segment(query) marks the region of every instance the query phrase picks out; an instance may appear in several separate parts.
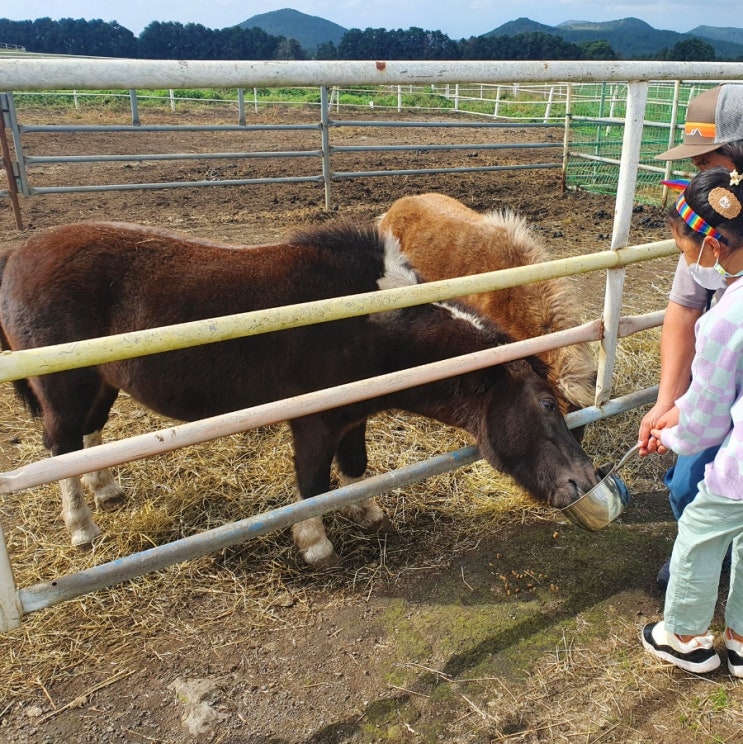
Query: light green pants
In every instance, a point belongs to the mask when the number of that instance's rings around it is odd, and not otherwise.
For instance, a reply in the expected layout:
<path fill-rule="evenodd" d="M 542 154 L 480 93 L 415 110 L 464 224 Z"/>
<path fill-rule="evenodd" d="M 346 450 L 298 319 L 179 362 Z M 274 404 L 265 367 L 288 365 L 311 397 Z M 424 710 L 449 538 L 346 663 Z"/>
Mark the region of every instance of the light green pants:
<path fill-rule="evenodd" d="M 702 480 L 697 496 L 684 510 L 678 524 L 678 535 L 674 544 L 670 566 L 670 579 L 665 598 L 664 623 L 668 631 L 681 635 L 698 635 L 707 632 L 713 616 L 716 602 L 722 561 L 728 547 L 732 542 L 732 558 L 729 593 L 725 613 L 726 625 L 743 635 L 743 501 L 719 496 L 711 492 Z"/>

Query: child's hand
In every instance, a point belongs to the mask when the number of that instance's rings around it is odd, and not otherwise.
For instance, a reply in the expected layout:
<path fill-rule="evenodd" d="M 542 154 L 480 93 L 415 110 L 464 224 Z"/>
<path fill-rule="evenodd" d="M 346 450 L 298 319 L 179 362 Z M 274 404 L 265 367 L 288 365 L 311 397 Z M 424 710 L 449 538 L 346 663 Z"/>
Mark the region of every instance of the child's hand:
<path fill-rule="evenodd" d="M 675 406 L 656 420 L 655 426 L 651 428 L 647 448 L 649 452 L 656 452 L 661 455 L 670 451 L 661 443 L 661 431 L 665 428 L 669 428 L 677 425 L 679 420 L 680 414 L 679 408 Z"/>

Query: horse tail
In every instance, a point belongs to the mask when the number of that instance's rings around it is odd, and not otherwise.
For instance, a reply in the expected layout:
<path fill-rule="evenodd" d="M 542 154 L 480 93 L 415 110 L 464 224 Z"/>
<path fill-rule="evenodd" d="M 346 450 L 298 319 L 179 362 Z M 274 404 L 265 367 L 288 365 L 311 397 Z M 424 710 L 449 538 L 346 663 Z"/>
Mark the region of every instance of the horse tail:
<path fill-rule="evenodd" d="M 33 417 L 39 417 L 42 413 L 42 408 L 40 403 L 30 386 L 27 379 L 13 380 L 13 385 L 17 396 L 24 404 Z M 0 304 L 0 348 L 4 351 L 10 351 L 11 347 L 5 329 L 1 312 L 3 307 Z M 6 265 L 12 251 L 5 251 L 0 256 L 0 294 L 2 289 L 2 281 Z"/>

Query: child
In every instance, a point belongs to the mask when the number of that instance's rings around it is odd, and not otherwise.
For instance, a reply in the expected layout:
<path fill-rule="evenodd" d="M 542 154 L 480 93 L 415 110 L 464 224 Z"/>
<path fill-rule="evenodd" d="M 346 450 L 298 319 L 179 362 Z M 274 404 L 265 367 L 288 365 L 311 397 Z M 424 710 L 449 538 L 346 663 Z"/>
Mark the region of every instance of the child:
<path fill-rule="evenodd" d="M 676 245 L 694 264 L 703 250 L 711 251 L 715 258 L 714 271 L 726 280 L 728 288 L 716 304 L 696 322 L 696 343 L 691 386 L 664 418 L 664 427 L 650 430 L 660 454 L 670 449 L 686 456 L 716 445 L 721 445 L 713 461 L 706 466 L 704 477 L 698 484 L 698 494 L 682 513 L 671 559 L 670 580 L 665 599 L 664 620 L 644 626 L 641 642 L 648 652 L 687 671 L 701 673 L 715 670 L 721 663 L 708 630 L 714 611 L 723 557 L 732 543 L 732 562 L 724 637 L 730 674 L 743 678 L 743 280 L 743 203 L 743 176 L 722 167 L 698 173 L 678 199 L 670 221 Z"/>
<path fill-rule="evenodd" d="M 638 434 L 641 456 L 650 453 L 648 446 L 650 431 L 688 388 L 695 341 L 694 332 L 696 321 L 709 308 L 710 294 L 700 280 L 704 278 L 689 271 L 697 259 L 696 255 L 686 260 L 680 258 L 669 293 L 660 342 L 660 374 L 658 395 L 655 403 L 642 419 Z M 702 92 L 688 102 L 682 143 L 659 155 L 655 159 L 676 161 L 689 158 L 699 172 L 720 166 L 743 172 L 743 86 L 727 83 Z M 662 480 L 668 488 L 668 499 L 675 518 L 679 519 L 685 507 L 697 493 L 696 485 L 703 477 L 706 464 L 713 460 L 719 447 L 715 446 L 689 456 L 678 456 Z M 670 572 L 670 561 L 666 561 L 658 572 L 657 581 L 663 590 L 667 588 Z M 717 289 L 723 277 L 714 273 L 712 286 Z M 713 265 L 704 254 L 703 275 Z"/>

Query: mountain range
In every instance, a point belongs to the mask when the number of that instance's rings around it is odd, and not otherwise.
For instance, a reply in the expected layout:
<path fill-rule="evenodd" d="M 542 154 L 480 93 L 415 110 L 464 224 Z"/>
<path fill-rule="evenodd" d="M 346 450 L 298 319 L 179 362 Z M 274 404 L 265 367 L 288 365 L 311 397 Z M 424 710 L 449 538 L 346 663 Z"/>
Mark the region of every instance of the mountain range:
<path fill-rule="evenodd" d="M 653 57 L 663 48 L 670 48 L 679 42 L 692 37 L 701 38 L 713 47 L 717 56 L 728 59 L 743 58 L 743 28 L 729 27 L 698 26 L 685 33 L 656 29 L 640 19 L 630 17 L 609 22 L 566 21 L 556 26 L 544 25 L 526 18 L 520 18 L 506 23 L 492 30 L 483 30 L 482 36 L 514 36 L 520 34 L 538 32 L 557 36 L 576 44 L 599 40 L 607 41 L 621 59 L 640 59 Z M 288 8 L 252 16 L 238 25 L 243 28 L 258 27 L 272 35 L 295 39 L 309 54 L 313 54 L 319 44 L 330 42 L 337 45 L 348 29 L 325 19 Z M 420 28 L 425 27 L 423 18 Z"/>

